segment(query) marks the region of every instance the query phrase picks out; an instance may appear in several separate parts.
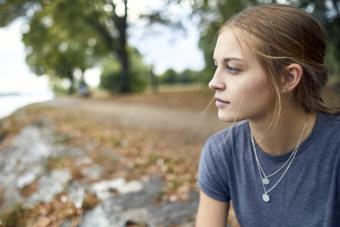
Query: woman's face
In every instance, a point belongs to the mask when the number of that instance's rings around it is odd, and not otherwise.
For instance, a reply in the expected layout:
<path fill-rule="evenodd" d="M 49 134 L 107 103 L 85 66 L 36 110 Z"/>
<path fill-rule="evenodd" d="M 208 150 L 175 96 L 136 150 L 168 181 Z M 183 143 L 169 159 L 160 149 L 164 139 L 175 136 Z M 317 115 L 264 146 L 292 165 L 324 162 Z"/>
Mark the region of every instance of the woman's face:
<path fill-rule="evenodd" d="M 216 70 L 212 79 L 209 83 L 209 88 L 215 90 L 216 105 L 218 109 L 218 116 L 220 120 L 227 122 L 239 121 L 246 119 L 264 119 L 271 112 L 275 97 L 273 88 L 257 58 L 246 46 L 242 44 L 242 36 L 238 41 L 231 29 L 226 28 L 219 36 L 216 45 L 213 58 Z"/>

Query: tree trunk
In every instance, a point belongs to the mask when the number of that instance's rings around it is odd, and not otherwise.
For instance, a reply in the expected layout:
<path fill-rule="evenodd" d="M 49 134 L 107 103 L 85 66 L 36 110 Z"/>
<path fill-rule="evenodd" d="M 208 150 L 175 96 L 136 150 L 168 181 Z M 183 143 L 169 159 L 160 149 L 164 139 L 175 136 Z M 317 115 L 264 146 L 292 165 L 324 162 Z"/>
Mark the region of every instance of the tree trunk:
<path fill-rule="evenodd" d="M 131 92 L 130 76 L 129 74 L 130 72 L 129 67 L 129 63 L 126 45 L 126 41 L 120 40 L 120 45 L 122 46 L 118 48 L 120 48 L 119 55 L 118 55 L 121 67 L 120 78 L 120 92 L 125 93 Z"/>
<path fill-rule="evenodd" d="M 119 32 L 118 43 L 119 41 L 118 50 L 118 57 L 121 65 L 120 80 L 120 87 L 119 91 L 123 93 L 128 93 L 132 91 L 131 89 L 130 76 L 129 60 L 127 48 L 127 0 L 124 0 L 125 14 L 121 17 L 117 17 L 119 16 L 114 17 L 114 21 L 116 25 Z"/>
<path fill-rule="evenodd" d="M 69 71 L 67 76 L 70 82 L 70 85 L 68 89 L 68 94 L 71 95 L 75 93 L 75 82 L 73 74 L 73 71 L 71 70 Z"/>
<path fill-rule="evenodd" d="M 155 75 L 153 71 L 153 67 L 151 65 L 150 72 L 150 81 L 151 89 L 152 93 L 158 93 L 158 79 Z"/>

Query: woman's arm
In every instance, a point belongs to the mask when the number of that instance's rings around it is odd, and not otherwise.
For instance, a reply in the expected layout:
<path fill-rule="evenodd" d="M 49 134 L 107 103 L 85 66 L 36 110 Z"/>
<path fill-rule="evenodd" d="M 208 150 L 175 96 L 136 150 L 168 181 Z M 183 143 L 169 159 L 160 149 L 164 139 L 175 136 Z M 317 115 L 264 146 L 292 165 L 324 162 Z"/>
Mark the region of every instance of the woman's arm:
<path fill-rule="evenodd" d="M 227 222 L 227 216 L 229 208 L 229 203 L 226 203 L 215 200 L 210 197 L 200 190 L 200 199 L 199 204 L 196 221 L 196 227 L 225 227 Z"/>

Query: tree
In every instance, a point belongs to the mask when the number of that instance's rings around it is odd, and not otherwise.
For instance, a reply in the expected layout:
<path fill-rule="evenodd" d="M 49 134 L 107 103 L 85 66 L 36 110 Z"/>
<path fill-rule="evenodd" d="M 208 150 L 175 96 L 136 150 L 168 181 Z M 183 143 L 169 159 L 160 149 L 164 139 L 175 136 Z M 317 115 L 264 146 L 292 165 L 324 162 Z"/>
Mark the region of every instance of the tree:
<path fill-rule="evenodd" d="M 195 0 L 193 6 L 193 14 L 198 16 L 199 20 L 200 30 L 201 36 L 199 40 L 199 47 L 203 50 L 206 66 L 201 74 L 203 76 L 199 79 L 204 83 L 207 83 L 211 78 L 215 70 L 212 58 L 213 58 L 214 45 L 212 45 L 212 40 L 216 41 L 219 29 L 226 20 L 243 9 L 250 5 L 255 5 L 257 0 L 245 0 L 241 1 L 237 0 L 226 0 L 222 1 L 216 0 L 205 0 L 201 1 Z"/>
<path fill-rule="evenodd" d="M 340 54 L 338 50 L 340 49 L 340 41 L 338 37 L 340 37 L 340 0 L 332 0 L 328 1 L 320 0 L 298 0 L 293 1 L 297 6 L 311 12 L 318 20 L 322 23 L 326 30 L 327 44 L 328 46 L 326 54 L 326 62 L 329 68 L 330 74 L 336 74 L 340 77 L 340 64 L 339 66 L 340 58 Z"/>
<path fill-rule="evenodd" d="M 38 13 L 49 15 L 61 30 L 61 33 L 73 34 L 64 36 L 75 43 L 83 39 L 82 35 L 88 38 L 88 34 L 81 32 L 77 33 L 78 30 L 88 30 L 95 31 L 98 36 L 111 56 L 118 60 L 120 68 L 119 71 L 120 78 L 118 82 L 119 91 L 124 93 L 132 91 L 131 86 L 130 64 L 128 54 L 127 32 L 128 28 L 128 0 L 79 0 L 72 2 L 65 0 L 56 0 L 52 1 L 46 0 L 17 0 L 13 1 L 5 1 L 0 4 L 0 25 L 5 26 L 14 20 L 19 17 L 25 17 L 27 21 L 31 21 Z M 141 15 L 141 18 L 147 19 L 152 23 L 156 22 L 164 24 L 171 22 L 156 11 L 147 15 Z M 172 23 L 178 27 L 178 23 Z"/>
<path fill-rule="evenodd" d="M 32 71 L 39 75 L 47 74 L 48 75 L 61 78 L 67 78 L 70 82 L 69 93 L 73 93 L 75 89 L 75 83 L 74 72 L 77 68 L 82 75 L 87 68 L 91 68 L 99 57 L 105 53 L 105 51 L 98 41 L 96 34 L 87 27 L 75 20 L 70 26 L 74 29 L 67 30 L 63 29 L 64 25 L 63 18 L 58 15 L 55 15 L 56 11 L 55 8 L 60 6 L 58 1 L 55 1 L 50 4 L 42 6 L 43 8 L 35 13 L 30 20 L 29 27 L 23 34 L 23 41 L 27 49 L 29 50 L 26 57 L 26 60 Z"/>
<path fill-rule="evenodd" d="M 166 84 L 173 84 L 178 83 L 179 79 L 178 81 L 178 75 L 176 71 L 172 69 L 168 69 L 167 71 L 162 74 L 160 78 L 160 82 Z"/>
<path fill-rule="evenodd" d="M 188 69 L 185 70 L 179 74 L 179 82 L 183 84 L 188 84 L 197 82 L 200 76 L 202 76 L 202 75 L 200 71 L 196 71 Z"/>
<path fill-rule="evenodd" d="M 127 53 L 127 0 L 124 0 L 121 4 L 124 8 L 124 12 L 120 17 L 116 11 L 116 5 L 113 1 L 103 0 L 92 1 L 86 0 L 79 0 L 70 4 L 70 2 L 66 0 L 45 1 L 41 0 L 29 0 L 27 1 L 19 0 L 17 1 L 6 1 L 0 5 L 0 10 L 1 14 L 0 21 L 0 25 L 6 25 L 15 19 L 22 16 L 29 20 L 33 20 L 39 18 L 43 18 L 35 15 L 42 14 L 54 21 L 58 21 L 62 29 L 61 34 L 62 32 L 69 33 L 67 32 L 74 33 L 75 28 L 74 24 L 79 25 L 83 25 L 88 28 L 90 27 L 95 30 L 102 39 L 108 50 L 119 60 L 121 68 L 120 79 L 120 88 L 121 92 L 130 92 L 129 75 L 129 63 Z M 69 72 L 72 69 L 68 67 L 63 67 L 63 73 L 71 74 Z M 71 39 L 75 42 L 80 41 L 72 37 Z M 67 55 L 65 54 L 62 59 L 65 61 Z M 66 35 L 66 39 L 70 39 L 71 38 Z M 33 17 L 29 15 L 33 12 Z M 69 74 L 68 77 L 72 80 Z M 83 35 L 87 34 L 81 33 Z"/>
<path fill-rule="evenodd" d="M 131 88 L 130 88 L 132 92 L 138 92 L 143 91 L 147 84 L 149 73 L 149 67 L 145 65 L 140 54 L 137 49 L 133 48 L 128 48 L 128 52 L 129 60 L 132 64 L 132 67 L 130 68 L 130 72 L 132 76 L 131 79 Z M 119 69 L 119 63 L 111 57 L 107 57 L 102 64 L 102 71 L 101 78 L 100 87 L 105 89 L 109 91 L 113 94 L 120 93 L 119 82 L 120 78 Z"/>
<path fill-rule="evenodd" d="M 195 0 L 193 3 L 193 14 L 198 16 L 200 18 L 201 36 L 199 42 L 199 47 L 203 50 L 206 66 L 203 73 L 204 77 L 202 79 L 203 83 L 208 83 L 214 72 L 214 68 L 212 60 L 214 45 L 212 45 L 212 41 L 217 39 L 218 30 L 227 19 L 248 6 L 270 3 L 277 3 L 277 0 L 244 0 L 240 1 L 236 0 Z M 340 52 L 335 50 L 340 49 L 340 23 L 340 0 L 334 0 L 326 1 L 322 0 L 288 0 L 287 4 L 294 5 L 311 13 L 323 24 L 326 29 L 327 37 L 327 42 L 328 48 L 326 54 L 326 61 L 332 74 L 340 74 Z"/>

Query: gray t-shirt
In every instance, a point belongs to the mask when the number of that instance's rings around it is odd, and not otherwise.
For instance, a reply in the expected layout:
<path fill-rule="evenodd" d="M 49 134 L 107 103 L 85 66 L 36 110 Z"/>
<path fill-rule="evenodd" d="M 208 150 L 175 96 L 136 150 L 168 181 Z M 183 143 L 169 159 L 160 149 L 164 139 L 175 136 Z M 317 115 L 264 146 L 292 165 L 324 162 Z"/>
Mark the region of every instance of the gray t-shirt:
<path fill-rule="evenodd" d="M 261 198 L 264 191 L 252 148 L 250 130 L 248 121 L 239 122 L 232 127 L 225 129 L 210 137 L 206 142 L 202 150 L 199 167 L 197 184 L 199 188 L 212 198 L 224 202 L 232 201 L 238 221 L 242 227 L 333 227 L 340 226 L 340 116 L 334 116 L 318 113 L 315 125 L 310 135 L 301 145 L 290 167 L 281 181 L 269 194 L 271 200 L 267 203 Z M 267 154 L 256 145 L 258 157 L 266 174 L 271 173 L 277 170 L 289 157 L 292 151 L 280 156 L 272 156 Z M 282 171 L 270 178 L 271 182 L 267 190 L 275 183 L 282 174 Z"/>

